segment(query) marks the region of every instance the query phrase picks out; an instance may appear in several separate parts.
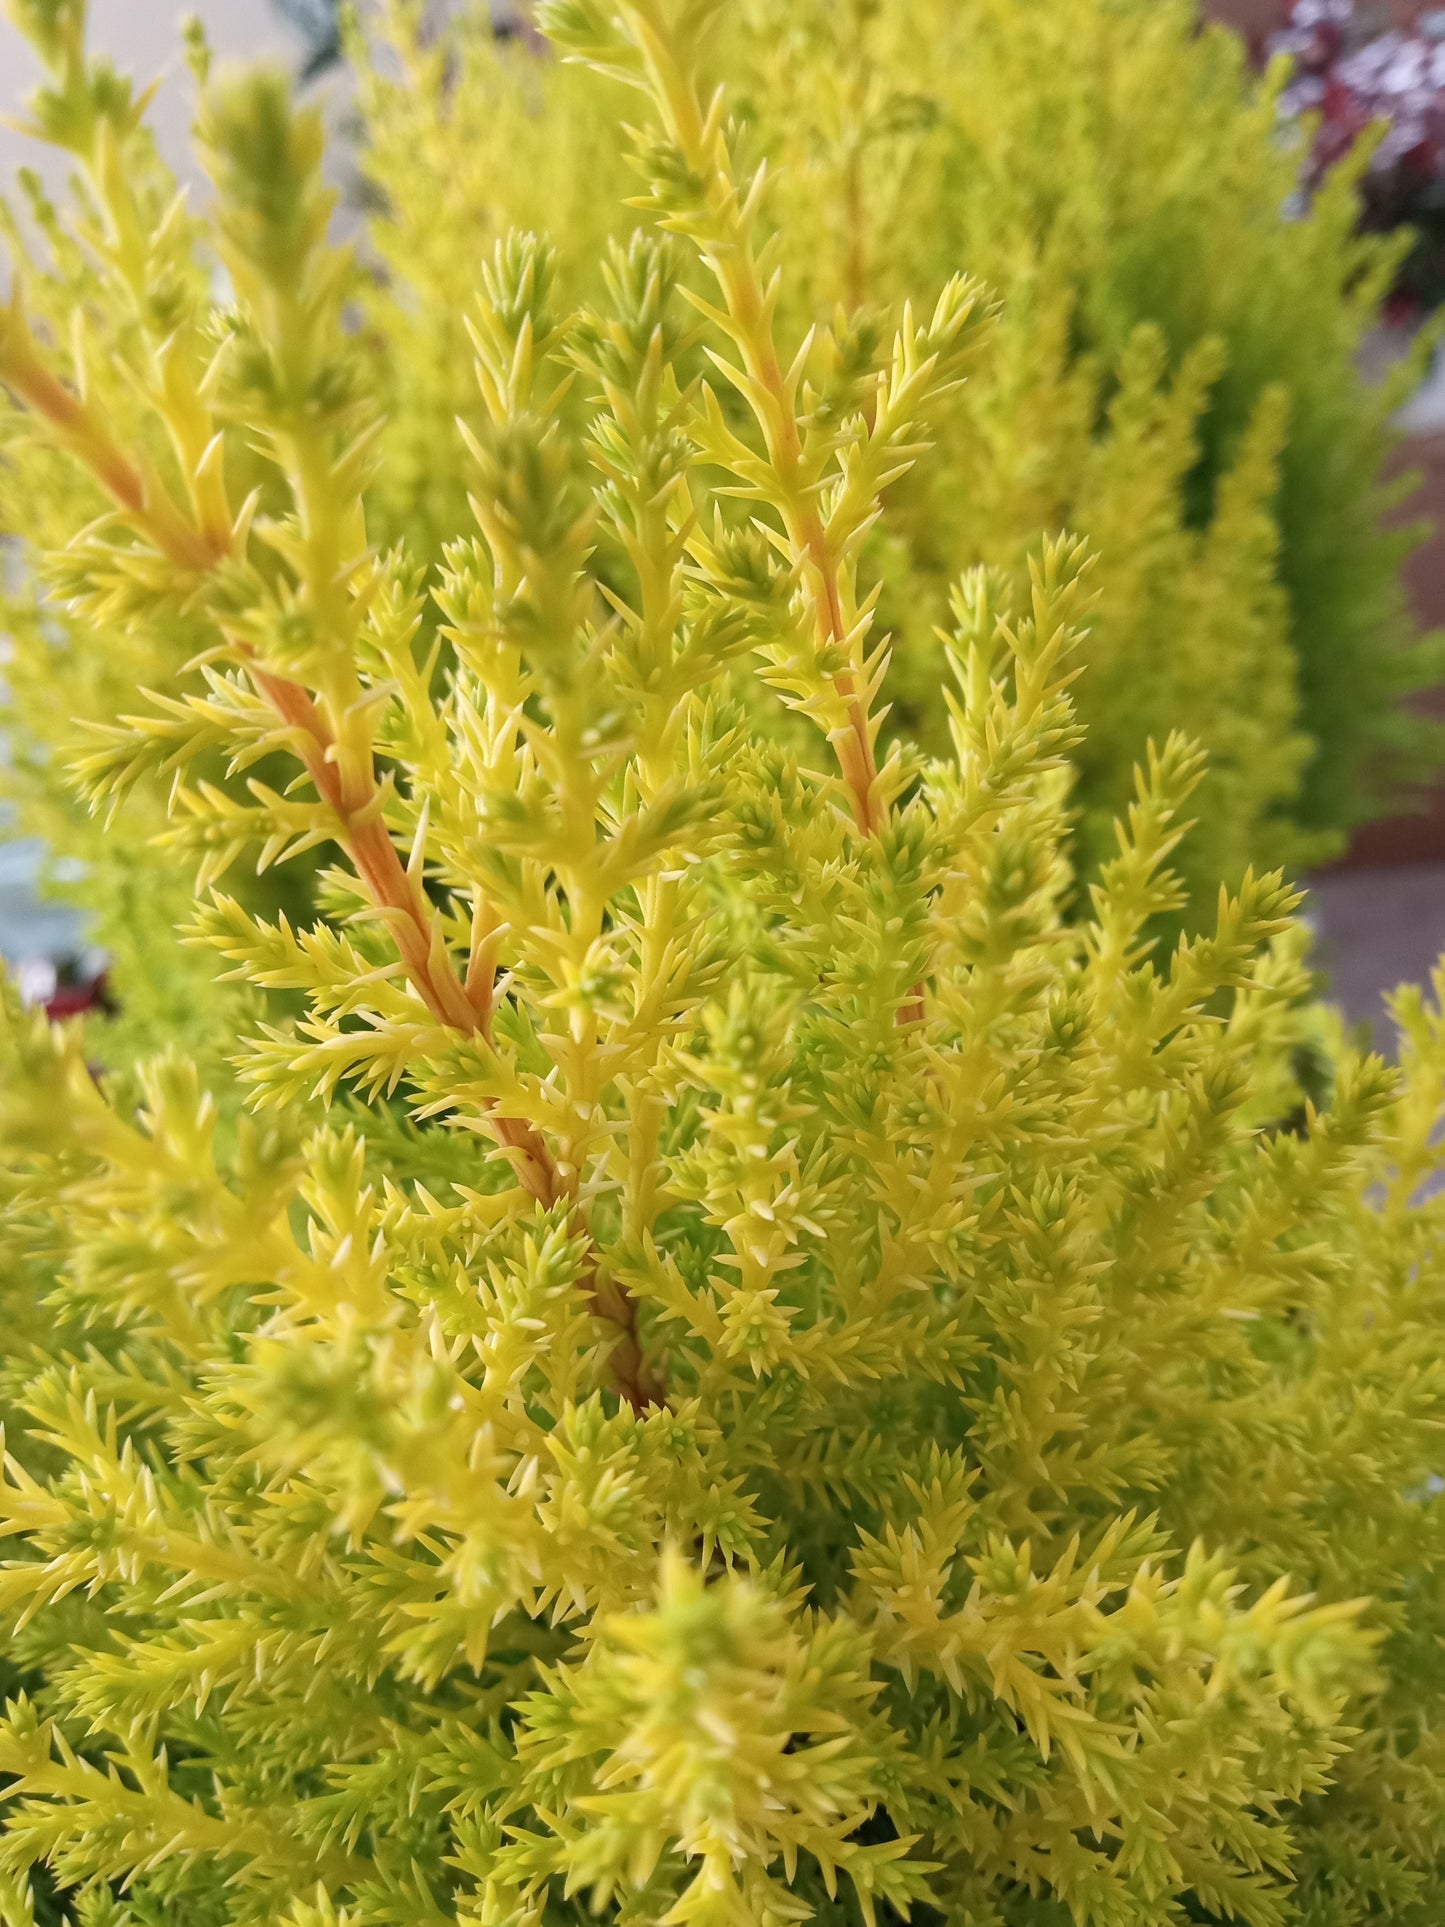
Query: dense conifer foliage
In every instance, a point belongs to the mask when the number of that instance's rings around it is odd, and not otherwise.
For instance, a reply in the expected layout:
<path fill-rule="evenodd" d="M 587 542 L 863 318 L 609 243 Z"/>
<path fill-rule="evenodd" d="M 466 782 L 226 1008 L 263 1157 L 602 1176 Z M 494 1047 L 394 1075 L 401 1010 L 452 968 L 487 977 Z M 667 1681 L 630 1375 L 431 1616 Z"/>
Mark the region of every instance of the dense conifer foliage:
<path fill-rule="evenodd" d="M 1403 690 L 1442 679 L 1439 644 L 1413 642 L 1398 579 L 1407 537 L 1383 529 L 1388 419 L 1411 369 L 1374 388 L 1356 372 L 1361 343 L 1395 274 L 1405 240 L 1360 236 L 1357 184 L 1368 144 L 1326 180 L 1296 219 L 1305 140 L 1280 133 L 1275 84 L 1257 85 L 1232 34 L 1199 26 L 1194 0 L 743 0 L 728 10 L 709 60 L 726 81 L 745 166 L 768 158 L 772 186 L 758 216 L 788 261 L 778 320 L 791 341 L 816 323 L 866 355 L 890 340 L 902 301 L 929 302 L 960 267 L 984 280 L 1003 304 L 993 349 L 931 424 L 934 455 L 897 484 L 860 563 L 896 644 L 888 688 L 893 723 L 937 752 L 947 746 L 937 629 L 960 571 L 987 563 L 1023 589 L 1043 531 L 1073 528 L 1098 552 L 1085 670 L 1074 692 L 1088 734 L 1076 753 L 1079 858 L 1089 868 L 1108 857 L 1142 742 L 1183 726 L 1209 753 L 1198 830 L 1178 856 L 1194 928 L 1208 922 L 1217 881 L 1255 862 L 1308 866 L 1440 754 L 1439 736 L 1401 712 Z M 553 235 L 572 298 L 592 299 L 607 237 L 627 239 L 634 182 L 618 127 L 632 113 L 624 92 L 489 32 L 481 8 L 455 8 L 446 34 L 426 40 L 414 7 L 394 4 L 354 51 L 373 242 L 387 269 L 366 302 L 389 401 L 388 464 L 377 512 L 409 542 L 441 542 L 465 507 L 466 467 L 448 456 L 453 417 L 475 410 L 462 322 L 479 256 L 513 225 Z"/>
<path fill-rule="evenodd" d="M 210 83 L 200 125 L 220 268 L 147 157 L 129 87 L 87 55 L 73 0 L 32 0 L 22 11 L 52 75 L 33 112 L 82 170 L 81 224 L 51 224 L 52 272 L 22 271 L 0 335 L 0 375 L 18 410 L 6 457 L 35 477 L 27 552 L 52 621 L 116 694 L 66 774 L 127 852 L 155 833 L 188 946 L 240 987 L 169 976 L 134 1001 L 124 1039 L 0 1004 L 0 1283 L 6 1322 L 0 1610 L 14 1690 L 0 1728 L 0 1917 L 108 1927 L 617 1922 L 1274 1923 L 1432 1920 L 1441 1894 L 1442 1263 L 1436 1169 L 1445 1044 L 1438 1008 L 1403 997 L 1401 1069 L 1335 1049 L 1315 1104 L 1296 1075 L 1311 1016 L 1288 885 L 1249 872 L 1200 935 L 1154 953 L 1200 755 L 1161 737 L 1081 916 L 1068 916 L 1074 700 L 1092 573 L 1079 542 L 1042 543 L 1030 570 L 961 574 L 941 640 L 947 751 L 882 736 L 889 639 L 863 562 L 885 507 L 996 337 L 993 301 L 961 277 L 878 336 L 784 333 L 786 257 L 762 225 L 768 187 L 709 72 L 713 0 L 558 0 L 544 16 L 558 50 L 630 89 L 642 204 L 575 307 L 550 244 L 512 232 L 487 256 L 468 304 L 467 492 L 432 549 L 386 539 L 388 430 L 350 257 L 329 240 L 318 119 L 264 73 Z M 263 892 L 300 860 L 313 866 L 301 916 Z"/>

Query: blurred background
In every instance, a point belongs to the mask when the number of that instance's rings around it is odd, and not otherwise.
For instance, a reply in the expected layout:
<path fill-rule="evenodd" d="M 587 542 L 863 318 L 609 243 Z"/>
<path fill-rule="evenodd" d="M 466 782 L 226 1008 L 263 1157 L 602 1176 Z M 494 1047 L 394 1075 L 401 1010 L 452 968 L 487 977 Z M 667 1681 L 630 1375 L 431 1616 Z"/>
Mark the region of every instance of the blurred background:
<path fill-rule="evenodd" d="M 1338 166 L 1353 169 L 1356 218 L 1367 232 L 1405 236 L 1391 284 L 1358 348 L 1356 379 L 1389 383 L 1415 355 L 1410 378 L 1393 404 L 1394 443 L 1386 473 L 1408 480 L 1387 515 L 1401 527 L 1418 522 L 1421 539 L 1398 565 L 1405 595 L 1421 632 L 1445 630 L 1445 359 L 1432 344 L 1445 310 L 1445 9 L 1387 0 L 1207 0 L 1200 18 L 1239 37 L 1256 86 L 1275 85 L 1281 138 L 1295 140 L 1299 157 L 1297 192 L 1278 211 L 1282 235 Z M 1330 993 L 1353 1021 L 1376 1026 L 1382 1042 L 1381 993 L 1400 981 L 1427 978 L 1445 944 L 1445 779 L 1425 774 L 1384 814 L 1351 829 L 1337 858 L 1312 872 L 1307 910 Z M 183 13 L 197 13 L 218 56 L 282 60 L 323 105 L 334 136 L 334 168 L 344 177 L 353 126 L 353 92 L 329 0 L 204 0 L 183 9 L 167 0 L 91 0 L 91 37 L 123 70 L 162 77 L 151 120 L 162 155 L 183 180 L 199 183 L 187 141 L 193 89 L 181 55 L 178 25 Z M 104 956 L 92 948 L 82 909 L 55 901 L 40 881 L 46 852 L 0 823 L 0 947 L 33 998 L 62 1013 L 104 996 Z M 17 114 L 36 77 L 29 49 L 14 29 L 0 18 L 0 111 Z M 0 184 L 33 167 L 51 194 L 63 188 L 64 168 L 16 129 L 0 124 Z M 1424 686 L 1401 697 L 1402 711 L 1445 720 L 1445 687 Z M 492 15 L 502 34 L 526 33 L 525 22 L 499 1 Z M 448 8 L 438 0 L 426 9 L 425 32 L 443 32 Z M 343 192 L 341 220 L 356 218 L 354 202 Z"/>
<path fill-rule="evenodd" d="M 1317 120 L 1312 159 L 1317 169 L 1343 158 L 1355 142 L 1384 130 L 1362 183 L 1363 220 L 1381 230 L 1405 228 L 1415 236 L 1394 293 L 1365 344 L 1362 373 L 1377 380 L 1403 356 L 1419 329 L 1433 325 L 1445 291 L 1445 8 L 1398 0 L 1206 0 L 1203 14 L 1241 34 L 1257 69 L 1276 57 L 1290 61 L 1290 79 L 1281 103 L 1285 115 Z M 1357 1021 L 1369 1022 L 1386 1042 L 1380 997 L 1400 981 L 1426 981 L 1445 945 L 1445 785 L 1421 794 L 1411 813 L 1370 823 L 1355 833 L 1345 859 L 1312 878 L 1310 909 L 1332 997 Z M 1397 513 L 1402 521 L 1422 520 L 1424 538 L 1402 568 L 1414 614 L 1425 630 L 1445 626 L 1445 358 L 1434 352 L 1424 379 L 1395 416 L 1401 442 L 1392 467 L 1419 480 Z M 1416 698 L 1425 709 L 1445 714 L 1445 693 Z"/>

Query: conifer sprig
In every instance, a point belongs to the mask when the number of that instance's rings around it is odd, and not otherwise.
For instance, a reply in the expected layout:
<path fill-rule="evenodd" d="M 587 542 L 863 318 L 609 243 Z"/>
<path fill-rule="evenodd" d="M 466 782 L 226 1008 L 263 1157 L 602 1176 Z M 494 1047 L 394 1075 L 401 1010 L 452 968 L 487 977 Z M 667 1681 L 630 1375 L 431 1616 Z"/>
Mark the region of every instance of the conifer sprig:
<path fill-rule="evenodd" d="M 880 774 L 876 743 L 885 712 L 877 703 L 889 660 L 886 647 L 869 648 L 874 600 L 858 588 L 861 543 L 879 514 L 881 492 L 917 459 L 921 408 L 956 384 L 984 333 L 991 309 L 980 288 L 962 276 L 948 282 L 925 326 L 906 310 L 888 367 L 863 378 L 839 419 L 819 418 L 809 372 L 815 344 L 811 334 L 785 365 L 775 334 L 780 270 L 756 236 L 767 180 L 765 163 L 738 179 L 738 129 L 729 126 L 721 89 L 705 105 L 697 71 L 698 52 L 718 10 L 711 4 L 671 10 L 649 2 L 612 7 L 601 0 L 554 0 L 538 17 L 560 48 L 632 81 L 648 95 L 661 126 L 658 134 L 634 137 L 649 190 L 642 202 L 663 227 L 688 238 L 716 283 L 722 305 L 690 296 L 732 352 L 709 349 L 711 360 L 751 411 L 763 444 L 760 454 L 731 429 L 717 401 L 709 395 L 699 442 L 703 451 L 736 478 L 738 494 L 778 517 L 763 524 L 796 575 L 802 603 L 793 637 L 773 657 L 773 685 L 824 732 L 835 750 L 855 823 L 864 834 L 878 834 L 906 777 L 896 754 Z"/>

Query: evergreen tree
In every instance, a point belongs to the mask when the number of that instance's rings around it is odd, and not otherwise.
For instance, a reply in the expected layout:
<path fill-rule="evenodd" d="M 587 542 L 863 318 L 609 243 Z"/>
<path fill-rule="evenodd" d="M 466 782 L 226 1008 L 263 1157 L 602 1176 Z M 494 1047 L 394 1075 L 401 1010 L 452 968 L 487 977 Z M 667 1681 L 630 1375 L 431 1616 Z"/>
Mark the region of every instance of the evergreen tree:
<path fill-rule="evenodd" d="M 497 244 L 468 313 L 479 402 L 464 425 L 470 496 L 430 569 L 421 548 L 382 544 L 378 357 L 345 323 L 356 275 L 328 238 L 318 120 L 265 73 L 210 87 L 201 122 L 223 278 L 202 272 L 203 234 L 128 164 L 139 106 L 83 45 L 77 0 L 26 0 L 22 14 L 52 73 L 34 113 L 85 172 L 76 327 L 16 294 L 0 331 L 0 376 L 29 424 L 25 460 L 81 475 L 103 512 L 73 529 L 37 494 L 31 547 L 66 635 L 108 639 L 116 670 L 184 637 L 180 692 L 135 690 L 70 771 L 98 810 L 166 810 L 166 861 L 199 869 L 187 940 L 246 984 L 227 1070 L 172 1048 L 98 1083 L 79 1031 L 0 1002 L 0 1284 L 7 1324 L 0 1623 L 23 1684 L 0 1721 L 0 1920 L 27 1927 L 37 1903 L 89 1927 L 393 1927 L 397 1923 L 932 1921 L 1018 1927 L 1434 1920 L 1442 1891 L 1441 1194 L 1445 1018 L 1417 994 L 1400 998 L 1401 1069 L 1336 1048 L 1318 1108 L 1293 1072 L 1310 1027 L 1288 886 L 1250 873 L 1204 935 L 1156 958 L 1148 930 L 1180 900 L 1168 867 L 1202 760 L 1176 736 L 1150 754 L 1086 920 L 1070 921 L 1069 761 L 1089 562 L 1076 541 L 1046 543 L 1021 594 L 1006 573 L 968 572 L 951 597 L 945 756 L 880 736 L 887 642 L 863 565 L 881 511 L 989 342 L 991 302 L 958 278 L 871 352 L 847 329 L 785 336 L 782 250 L 763 229 L 767 189 L 706 67 L 719 0 L 554 0 L 545 20 L 561 50 L 633 89 L 645 220 L 574 307 L 550 246 L 522 233 Z M 318 851 L 315 920 L 299 924 L 227 880 Z"/>

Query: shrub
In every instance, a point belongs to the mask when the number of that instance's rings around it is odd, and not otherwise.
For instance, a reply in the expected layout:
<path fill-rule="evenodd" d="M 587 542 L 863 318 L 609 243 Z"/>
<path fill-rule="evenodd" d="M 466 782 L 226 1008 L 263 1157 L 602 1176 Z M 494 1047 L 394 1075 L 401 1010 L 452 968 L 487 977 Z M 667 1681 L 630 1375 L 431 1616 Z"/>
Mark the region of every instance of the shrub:
<path fill-rule="evenodd" d="M 1197 915 L 1208 917 L 1215 880 L 1257 860 L 1310 864 L 1440 754 L 1437 738 L 1397 710 L 1402 691 L 1439 676 L 1438 648 L 1413 643 L 1397 574 L 1408 540 L 1381 528 L 1387 419 L 1399 389 L 1367 389 L 1354 365 L 1404 244 L 1356 233 L 1362 151 L 1328 180 L 1304 219 L 1283 219 L 1302 166 L 1297 144 L 1279 140 L 1274 88 L 1256 89 L 1232 35 L 1198 30 L 1194 0 L 964 0 L 750 0 L 733 10 L 720 60 L 751 150 L 782 165 L 765 217 L 791 269 L 781 318 L 793 334 L 848 310 L 850 340 L 887 339 L 903 298 L 928 299 L 963 265 L 1003 298 L 1000 329 L 990 356 L 935 424 L 936 458 L 892 491 L 889 522 L 863 558 L 897 645 L 889 692 L 906 732 L 942 748 L 947 722 L 935 699 L 950 585 L 963 568 L 987 561 L 1022 587 L 1043 530 L 1078 529 L 1100 553 L 1079 706 L 1089 731 L 1079 756 L 1080 853 L 1086 867 L 1106 858 L 1143 741 L 1182 725 L 1209 751 L 1199 833 L 1180 860 Z M 468 482 L 442 453 L 453 416 L 470 412 L 460 318 L 471 291 L 474 252 L 513 224 L 548 229 L 574 264 L 600 260 L 606 235 L 626 232 L 625 101 L 516 46 L 496 48 L 477 8 L 438 42 L 422 43 L 415 7 L 392 4 L 378 45 L 358 49 L 365 173 L 381 212 L 374 228 L 388 272 L 372 303 L 394 393 L 384 513 L 398 535 L 453 527 Z"/>
<path fill-rule="evenodd" d="M 0 1004 L 0 1278 L 9 1330 L 0 1614 L 22 1683 L 0 1724 L 0 1919 L 29 1922 L 30 1890 L 86 1927 L 447 1923 L 894 1921 L 1136 1923 L 1434 1918 L 1445 1842 L 1440 1776 L 1442 1275 L 1435 1173 L 1445 1019 L 1405 996 L 1401 1071 L 1337 1051 L 1321 1109 L 1298 1089 L 1300 953 L 1277 876 L 1220 898 L 1216 929 L 1154 962 L 1146 930 L 1179 900 L 1167 867 L 1200 758 L 1176 737 L 1151 755 L 1086 922 L 1070 924 L 1067 765 L 1087 558 L 1071 540 L 1041 550 L 1025 596 L 985 571 L 955 586 L 947 757 L 878 742 L 885 646 L 859 572 L 869 529 L 990 327 L 977 286 L 955 279 L 874 359 L 835 335 L 785 341 L 761 198 L 702 70 L 712 4 L 557 0 L 547 19 L 562 48 L 636 86 L 648 230 L 612 250 L 596 298 L 572 312 L 541 241 L 504 238 L 469 310 L 481 404 L 467 427 L 472 504 L 430 575 L 406 546 L 375 546 L 376 362 L 342 324 L 351 270 L 327 239 L 318 121 L 264 73 L 215 87 L 202 115 L 225 297 L 168 300 L 166 206 L 110 159 L 135 110 L 109 72 L 84 60 L 70 10 L 36 0 L 27 16 L 55 74 L 36 111 L 84 163 L 97 211 L 85 248 L 127 318 L 130 383 L 115 402 L 13 305 L 0 364 L 39 441 L 110 497 L 108 516 L 45 557 L 67 623 L 136 653 L 173 628 L 207 644 L 182 697 L 136 698 L 73 772 L 101 808 L 167 774 L 173 851 L 200 860 L 190 939 L 283 1007 L 238 1041 L 233 1079 L 210 1090 L 178 1049 L 97 1085 L 76 1032 Z M 314 924 L 261 915 L 214 887 L 233 858 L 325 849 Z M 714 284 L 700 315 L 678 285 L 689 254 Z M 266 757 L 291 779 L 233 787 Z"/>

